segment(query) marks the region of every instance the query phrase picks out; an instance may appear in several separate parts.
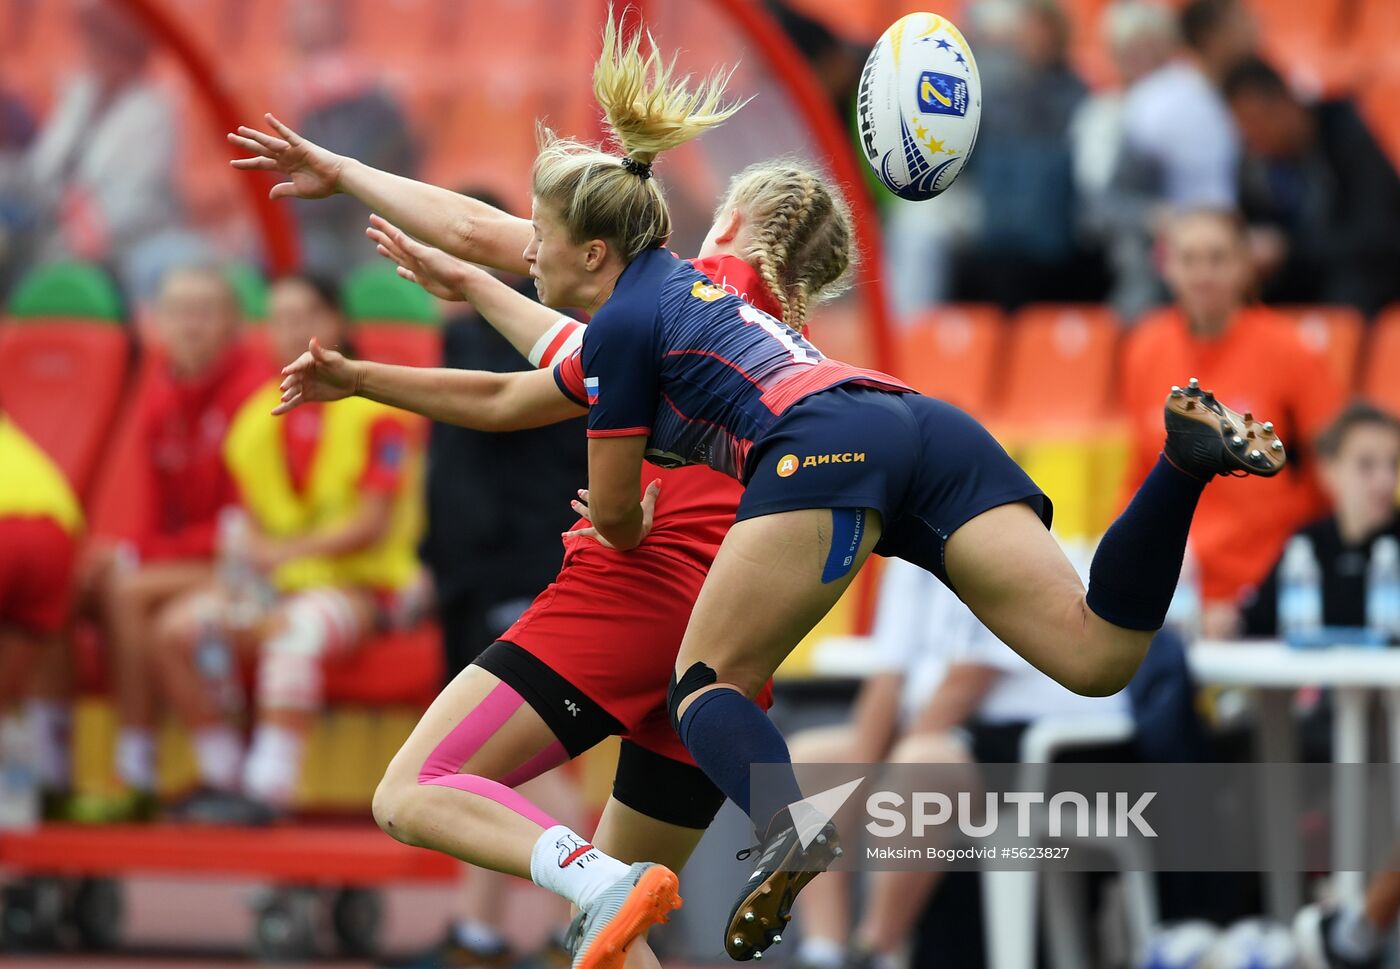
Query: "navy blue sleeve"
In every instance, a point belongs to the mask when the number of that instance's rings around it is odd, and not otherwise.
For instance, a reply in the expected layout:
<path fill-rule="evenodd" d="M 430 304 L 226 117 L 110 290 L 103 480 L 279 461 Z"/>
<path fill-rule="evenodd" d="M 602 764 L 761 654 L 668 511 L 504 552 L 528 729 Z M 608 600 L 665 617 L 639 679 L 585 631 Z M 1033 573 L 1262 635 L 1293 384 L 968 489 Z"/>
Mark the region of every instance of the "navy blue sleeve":
<path fill-rule="evenodd" d="M 620 298 L 616 294 L 590 322 L 584 332 L 582 354 L 584 385 L 589 407 L 588 437 L 645 435 L 650 433 L 659 398 L 659 366 L 656 325 L 658 306 L 653 292 L 651 299 Z M 640 296 L 648 293 L 651 287 L 638 287 Z"/>

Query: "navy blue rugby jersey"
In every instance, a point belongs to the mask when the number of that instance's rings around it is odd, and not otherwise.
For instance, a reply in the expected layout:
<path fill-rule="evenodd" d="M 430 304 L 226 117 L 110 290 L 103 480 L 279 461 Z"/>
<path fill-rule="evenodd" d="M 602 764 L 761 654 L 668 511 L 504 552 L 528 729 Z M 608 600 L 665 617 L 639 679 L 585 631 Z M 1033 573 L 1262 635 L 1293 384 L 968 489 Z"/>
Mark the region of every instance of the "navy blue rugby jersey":
<path fill-rule="evenodd" d="M 643 252 L 622 273 L 612 295 L 585 329 L 581 351 L 556 367 L 555 378 L 563 393 L 589 406 L 589 437 L 648 435 L 647 459 L 665 468 L 698 463 L 740 479 L 751 447 L 786 409 L 810 394 L 851 382 L 897 392 L 913 392 L 892 376 L 829 359 L 780 320 L 742 299 L 727 277 L 758 281 L 752 269 L 735 257 L 702 261 L 710 276 L 663 247 Z M 581 382 L 585 398 L 576 392 Z"/>

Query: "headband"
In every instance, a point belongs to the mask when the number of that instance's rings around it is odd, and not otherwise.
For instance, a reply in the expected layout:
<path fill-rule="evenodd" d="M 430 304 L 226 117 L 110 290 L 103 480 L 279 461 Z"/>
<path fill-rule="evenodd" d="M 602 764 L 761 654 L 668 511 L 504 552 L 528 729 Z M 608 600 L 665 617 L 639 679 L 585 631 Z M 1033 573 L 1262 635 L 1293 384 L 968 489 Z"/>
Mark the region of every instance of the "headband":
<path fill-rule="evenodd" d="M 638 161 L 629 156 L 622 159 L 622 166 L 629 172 L 637 176 L 644 181 L 652 177 L 652 164 Z"/>

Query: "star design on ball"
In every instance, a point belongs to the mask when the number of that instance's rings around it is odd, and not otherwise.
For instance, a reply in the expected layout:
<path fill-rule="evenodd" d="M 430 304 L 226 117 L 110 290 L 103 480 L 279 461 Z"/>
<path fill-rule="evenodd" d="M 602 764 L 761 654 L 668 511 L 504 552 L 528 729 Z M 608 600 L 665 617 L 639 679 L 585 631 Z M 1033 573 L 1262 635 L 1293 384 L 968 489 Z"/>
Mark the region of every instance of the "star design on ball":
<path fill-rule="evenodd" d="M 927 129 L 921 123 L 918 116 L 911 118 L 914 135 L 921 145 L 933 154 L 945 152 L 953 154 L 951 150 L 945 148 L 945 142 L 931 137 Z"/>
<path fill-rule="evenodd" d="M 937 42 L 936 46 L 941 49 L 948 50 L 952 49 L 952 44 L 945 38 L 940 38 Z"/>
<path fill-rule="evenodd" d="M 965 58 L 961 52 L 957 52 L 955 55 L 955 59 L 957 63 L 965 65 L 968 63 Z"/>

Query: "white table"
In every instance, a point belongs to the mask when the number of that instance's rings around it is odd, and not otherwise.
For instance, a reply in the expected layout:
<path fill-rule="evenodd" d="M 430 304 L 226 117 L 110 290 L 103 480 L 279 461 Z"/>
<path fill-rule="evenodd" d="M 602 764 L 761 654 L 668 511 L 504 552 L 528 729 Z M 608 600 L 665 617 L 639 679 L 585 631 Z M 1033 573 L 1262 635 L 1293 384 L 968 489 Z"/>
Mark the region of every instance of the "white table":
<path fill-rule="evenodd" d="M 1242 642 L 1200 641 L 1187 652 L 1193 673 L 1201 683 L 1257 690 L 1259 716 L 1256 726 L 1261 760 L 1273 762 L 1298 762 L 1297 741 L 1292 712 L 1292 693 L 1303 686 L 1329 687 L 1333 693 L 1333 760 L 1338 763 L 1365 763 L 1370 760 L 1366 716 L 1373 693 L 1380 695 L 1388 708 L 1392 757 L 1400 748 L 1400 650 L 1339 646 L 1317 649 L 1293 649 L 1278 641 Z M 1265 835 L 1273 851 L 1281 847 L 1291 857 L 1280 859 L 1279 872 L 1269 879 L 1269 907 L 1272 915 L 1289 920 L 1301 901 L 1296 874 L 1298 854 L 1297 833 L 1282 828 L 1292 811 L 1276 812 L 1265 820 Z M 1364 791 L 1359 783 L 1339 783 L 1333 797 L 1333 858 L 1359 858 L 1365 822 Z M 1364 886 L 1365 871 L 1337 871 L 1337 888 L 1345 895 L 1358 895 Z M 1297 805 L 1296 784 L 1283 806 Z"/>

